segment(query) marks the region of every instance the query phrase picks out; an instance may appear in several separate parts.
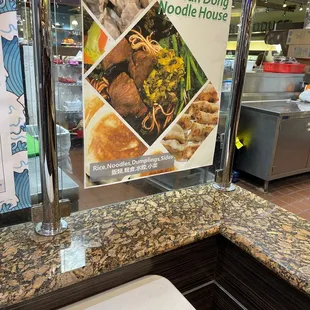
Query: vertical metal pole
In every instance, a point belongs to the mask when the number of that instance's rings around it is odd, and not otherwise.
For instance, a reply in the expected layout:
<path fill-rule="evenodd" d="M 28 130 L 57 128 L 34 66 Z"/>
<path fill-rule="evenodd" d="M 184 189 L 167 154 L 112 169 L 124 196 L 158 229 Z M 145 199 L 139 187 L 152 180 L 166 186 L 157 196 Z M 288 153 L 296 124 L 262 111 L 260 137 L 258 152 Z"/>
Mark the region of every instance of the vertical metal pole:
<path fill-rule="evenodd" d="M 43 220 L 35 228 L 37 233 L 42 235 L 49 236 L 55 235 L 64 231 L 67 227 L 67 223 L 61 219 L 58 189 L 58 174 L 56 140 L 56 126 L 54 98 L 54 89 L 52 71 L 53 56 L 52 47 L 52 32 L 50 10 L 50 0 L 32 0 L 33 28 L 33 39 L 35 66 L 38 100 L 38 128 L 40 147 L 41 186 L 43 201 Z"/>
<path fill-rule="evenodd" d="M 310 29 L 310 1 L 307 1 L 306 7 L 306 11 L 305 16 L 304 24 L 303 28 L 306 29 Z"/>
<path fill-rule="evenodd" d="M 235 146 L 235 140 L 237 135 L 241 106 L 241 101 L 248 56 L 252 29 L 252 25 L 256 4 L 256 0 L 243 0 L 242 5 L 242 10 L 240 22 L 240 28 L 238 36 L 235 61 L 232 82 L 232 94 L 230 108 L 230 112 L 227 119 L 224 142 L 223 146 L 221 162 L 221 169 L 216 171 L 214 187 L 219 190 L 226 191 L 234 190 L 235 188 L 231 182 L 231 177 L 233 165 Z"/>

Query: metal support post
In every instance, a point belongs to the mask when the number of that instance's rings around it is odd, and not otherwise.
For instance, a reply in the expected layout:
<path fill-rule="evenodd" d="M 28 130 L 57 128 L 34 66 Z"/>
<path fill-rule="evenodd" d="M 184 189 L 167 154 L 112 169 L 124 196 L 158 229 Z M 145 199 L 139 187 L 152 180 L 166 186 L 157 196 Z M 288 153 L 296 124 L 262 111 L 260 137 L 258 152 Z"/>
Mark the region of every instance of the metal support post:
<path fill-rule="evenodd" d="M 40 150 L 41 184 L 43 203 L 43 211 L 42 222 L 38 224 L 35 229 L 38 234 L 46 236 L 50 236 L 58 234 L 67 229 L 67 223 L 61 219 L 61 214 L 58 191 L 58 172 L 57 159 L 56 136 L 56 128 L 54 90 L 54 84 L 52 72 L 53 55 L 52 48 L 52 33 L 50 9 L 50 0 L 32 0 L 33 28 L 33 41 L 37 92 L 38 104 L 38 127 Z"/>
<path fill-rule="evenodd" d="M 302 28 L 306 29 L 310 29 L 310 1 L 307 1 L 305 13 L 304 27 Z"/>
<path fill-rule="evenodd" d="M 234 185 L 231 182 L 231 177 L 233 166 L 235 143 L 238 128 L 241 106 L 241 101 L 248 56 L 252 29 L 252 23 L 257 0 L 243 0 L 242 5 L 242 10 L 240 22 L 240 27 L 238 36 L 236 54 L 232 82 L 232 94 L 229 114 L 226 122 L 225 135 L 222 153 L 221 164 L 221 169 L 216 171 L 215 182 L 213 185 L 216 189 L 224 191 L 231 191 L 235 189 Z"/>

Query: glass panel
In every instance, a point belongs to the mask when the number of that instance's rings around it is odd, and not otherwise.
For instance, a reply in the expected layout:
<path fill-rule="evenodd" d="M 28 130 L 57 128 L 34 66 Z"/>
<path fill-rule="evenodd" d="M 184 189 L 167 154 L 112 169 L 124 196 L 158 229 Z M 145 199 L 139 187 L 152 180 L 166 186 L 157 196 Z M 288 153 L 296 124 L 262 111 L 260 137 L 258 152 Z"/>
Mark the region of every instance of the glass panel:
<path fill-rule="evenodd" d="M 56 98 L 58 133 L 58 156 L 61 179 L 61 197 L 70 199 L 72 204 L 72 210 L 81 210 L 96 207 L 162 192 L 210 182 L 214 180 L 215 166 L 197 168 L 149 177 L 143 179 L 88 189 L 84 189 L 84 151 L 85 144 L 83 128 L 83 121 L 82 87 L 81 83 L 82 77 L 82 61 L 80 45 L 84 36 L 85 41 L 89 33 L 88 31 L 93 23 L 96 14 L 90 10 L 84 7 L 84 25 L 87 24 L 82 34 L 81 5 L 78 1 L 70 5 L 53 4 L 54 41 L 55 55 L 54 64 L 56 74 L 55 78 L 56 88 L 55 94 Z M 220 141 L 216 143 L 217 147 L 215 160 L 219 167 L 220 150 Z M 85 60 L 84 75 L 90 67 Z M 85 19 L 89 19 L 89 24 Z"/>
<path fill-rule="evenodd" d="M 30 6 L 29 2 L 20 1 L 17 4 L 18 29 L 21 53 L 21 64 L 24 77 L 25 99 L 26 120 L 27 134 L 27 144 L 28 154 L 29 174 L 30 186 L 31 204 L 38 204 L 41 200 L 40 174 L 39 153 L 38 129 L 37 126 L 38 122 L 37 117 L 37 99 L 35 79 L 34 56 L 32 42 L 32 19 Z"/>
<path fill-rule="evenodd" d="M 74 211 L 78 210 L 79 186 L 73 172 L 70 151 L 75 145 L 82 148 L 83 143 L 82 134 L 83 136 L 82 125 L 83 114 L 82 103 L 82 68 L 81 64 L 82 60 L 81 52 L 82 36 L 82 26 L 80 10 L 80 3 L 76 0 L 72 5 L 68 5 L 57 3 L 52 4 L 53 39 L 55 83 L 55 97 L 57 130 L 57 154 L 59 170 L 58 169 L 59 178 L 60 198 L 70 199 Z"/>

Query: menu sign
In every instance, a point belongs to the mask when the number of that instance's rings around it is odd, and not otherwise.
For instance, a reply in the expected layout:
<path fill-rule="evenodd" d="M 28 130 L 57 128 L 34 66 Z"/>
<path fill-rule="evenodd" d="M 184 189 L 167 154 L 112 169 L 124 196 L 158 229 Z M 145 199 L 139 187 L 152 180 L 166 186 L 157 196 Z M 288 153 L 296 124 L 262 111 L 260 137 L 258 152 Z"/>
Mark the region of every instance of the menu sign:
<path fill-rule="evenodd" d="M 84 73 L 83 80 L 85 149 L 85 186 L 89 187 L 127 181 L 148 176 L 206 166 L 212 164 L 219 116 L 222 75 L 228 35 L 231 6 L 229 0 L 165 0 L 155 1 L 145 0 L 111 1 L 99 1 L 85 0 L 83 4 L 83 26 L 84 38 L 83 45 Z"/>

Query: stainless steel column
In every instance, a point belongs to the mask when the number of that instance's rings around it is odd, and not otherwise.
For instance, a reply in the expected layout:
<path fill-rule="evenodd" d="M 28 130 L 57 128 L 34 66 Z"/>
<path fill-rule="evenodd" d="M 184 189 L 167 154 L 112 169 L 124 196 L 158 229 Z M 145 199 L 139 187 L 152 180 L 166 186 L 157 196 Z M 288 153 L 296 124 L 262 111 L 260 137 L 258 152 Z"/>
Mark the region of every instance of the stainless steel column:
<path fill-rule="evenodd" d="M 54 81 L 52 73 L 53 54 L 52 49 L 52 32 L 50 10 L 50 0 L 32 0 L 33 28 L 33 40 L 37 89 L 38 107 L 38 125 L 40 149 L 41 183 L 43 202 L 43 221 L 36 226 L 36 233 L 47 236 L 55 235 L 64 231 L 67 227 L 67 223 L 61 219 L 58 190 L 58 174 L 56 140 L 56 126 L 54 98 Z"/>
<path fill-rule="evenodd" d="M 310 1 L 307 1 L 305 13 L 304 27 L 302 28 L 306 29 L 310 29 Z"/>
<path fill-rule="evenodd" d="M 237 135 L 241 106 L 241 101 L 248 56 L 252 29 L 253 19 L 256 4 L 256 0 L 243 0 L 242 5 L 242 10 L 240 22 L 240 26 L 237 43 L 236 53 L 232 83 L 232 94 L 230 107 L 225 130 L 225 135 L 222 153 L 221 164 L 221 169 L 216 171 L 214 187 L 219 190 L 228 191 L 234 190 L 234 186 L 231 182 L 231 177 L 233 165 L 235 146 L 235 140 Z"/>

